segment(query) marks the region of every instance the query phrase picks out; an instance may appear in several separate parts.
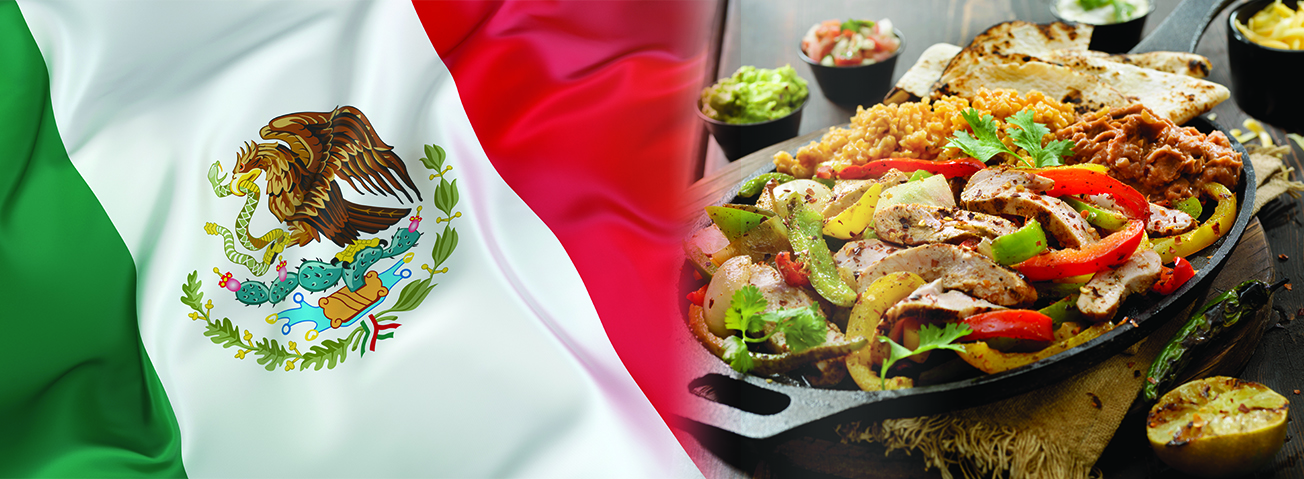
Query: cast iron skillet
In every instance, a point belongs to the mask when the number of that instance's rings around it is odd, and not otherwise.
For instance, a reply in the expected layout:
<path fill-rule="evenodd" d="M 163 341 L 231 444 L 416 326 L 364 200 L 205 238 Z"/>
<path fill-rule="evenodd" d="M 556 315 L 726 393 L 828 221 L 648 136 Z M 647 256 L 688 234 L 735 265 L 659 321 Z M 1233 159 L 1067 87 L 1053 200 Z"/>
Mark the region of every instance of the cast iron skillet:
<path fill-rule="evenodd" d="M 1163 296 L 1151 293 L 1131 297 L 1114 318 L 1132 318 L 1106 334 L 1062 353 L 1013 370 L 945 383 L 899 390 L 872 392 L 805 387 L 736 372 L 697 343 L 685 327 L 676 333 L 691 357 L 680 359 L 686 377 L 693 378 L 680 393 L 678 412 L 682 418 L 747 438 L 767 439 L 801 426 L 927 415 L 972 407 L 1015 396 L 1088 369 L 1121 352 L 1176 316 L 1208 286 L 1228 257 L 1252 217 L 1255 177 L 1247 150 L 1225 130 L 1202 116 L 1187 123 L 1203 132 L 1222 131 L 1242 156 L 1244 165 L 1236 193 L 1239 207 L 1232 229 L 1217 242 L 1189 259 L 1199 273 L 1173 295 Z M 1186 0 L 1133 52 L 1162 49 L 1192 51 L 1203 28 L 1230 0 Z M 785 146 L 793 149 L 823 136 L 823 130 L 752 153 L 769 157 Z M 736 203 L 737 185 L 715 204 Z M 749 174 L 745 180 L 773 170 L 773 164 Z M 710 219 L 703 214 L 694 230 L 709 226 Z M 1155 40 L 1159 35 L 1178 38 L 1169 42 Z"/>

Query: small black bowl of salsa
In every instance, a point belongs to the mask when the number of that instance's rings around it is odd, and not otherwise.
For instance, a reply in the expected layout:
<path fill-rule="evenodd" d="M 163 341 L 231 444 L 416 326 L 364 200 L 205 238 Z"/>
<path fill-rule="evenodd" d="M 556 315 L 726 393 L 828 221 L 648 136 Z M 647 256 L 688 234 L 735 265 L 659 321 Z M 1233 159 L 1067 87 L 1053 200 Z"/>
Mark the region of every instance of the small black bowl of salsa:
<path fill-rule="evenodd" d="M 858 20 L 849 20 L 840 23 L 835 20 L 826 21 L 811 27 L 799 46 L 799 56 L 810 68 L 823 95 L 833 103 L 850 106 L 857 105 L 870 106 L 881 102 L 891 88 L 896 62 L 904 46 L 901 32 L 892 27 L 887 19 L 877 22 Z"/>

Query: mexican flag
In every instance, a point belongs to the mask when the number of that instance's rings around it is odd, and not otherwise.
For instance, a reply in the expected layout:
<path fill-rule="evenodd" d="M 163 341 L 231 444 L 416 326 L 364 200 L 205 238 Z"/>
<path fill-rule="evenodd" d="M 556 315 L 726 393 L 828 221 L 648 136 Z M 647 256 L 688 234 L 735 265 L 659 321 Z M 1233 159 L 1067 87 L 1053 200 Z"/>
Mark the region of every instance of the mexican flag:
<path fill-rule="evenodd" d="M 201 1 L 28 2 L 0 2 L 0 243 L 0 321 L 6 334 L 0 408 L 0 476 L 114 476 L 337 477 L 448 476 L 670 477 L 700 475 L 662 417 L 682 379 L 672 375 L 677 357 L 664 328 L 680 327 L 674 284 L 682 263 L 679 203 L 699 127 L 690 111 L 704 71 L 710 2 L 287 2 Z"/>

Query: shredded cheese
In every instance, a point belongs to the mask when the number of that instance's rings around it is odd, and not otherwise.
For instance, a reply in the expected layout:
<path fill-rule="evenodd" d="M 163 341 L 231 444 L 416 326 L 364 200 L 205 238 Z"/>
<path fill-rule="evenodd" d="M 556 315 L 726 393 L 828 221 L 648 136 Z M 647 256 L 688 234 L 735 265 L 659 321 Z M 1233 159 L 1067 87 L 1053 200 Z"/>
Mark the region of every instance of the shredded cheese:
<path fill-rule="evenodd" d="M 1237 137 L 1238 141 L 1245 142 L 1256 137 L 1258 138 L 1263 146 L 1270 147 L 1275 145 L 1272 138 L 1260 122 L 1252 118 L 1248 118 L 1243 122 L 1243 126 L 1250 130 L 1245 136 L 1246 140 L 1242 140 L 1240 136 Z"/>
<path fill-rule="evenodd" d="M 1304 42 L 1304 6 L 1297 5 L 1298 10 L 1293 10 L 1287 7 L 1278 0 L 1253 15 L 1244 25 L 1239 19 L 1234 20 L 1236 27 L 1246 38 L 1260 45 L 1273 48 L 1292 50 L 1300 50 Z"/>

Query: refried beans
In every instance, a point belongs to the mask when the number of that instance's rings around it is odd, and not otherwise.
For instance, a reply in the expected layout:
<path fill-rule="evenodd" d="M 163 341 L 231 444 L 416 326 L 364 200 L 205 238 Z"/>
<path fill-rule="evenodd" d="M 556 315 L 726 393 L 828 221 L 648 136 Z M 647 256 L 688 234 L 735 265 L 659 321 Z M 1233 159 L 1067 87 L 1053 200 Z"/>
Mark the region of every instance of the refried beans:
<path fill-rule="evenodd" d="M 1238 183 L 1242 162 L 1241 154 L 1232 149 L 1229 140 L 1218 130 L 1206 136 L 1192 127 L 1178 127 L 1169 120 L 1157 116 L 1140 104 L 1091 113 L 1056 133 L 1057 138 L 1073 142 L 1074 156 L 1066 161 L 1070 164 L 1093 163 L 1109 166 L 1111 176 L 1135 187 L 1153 202 L 1172 204 L 1196 194 L 1206 182 L 1217 182 L 1234 189 Z"/>

